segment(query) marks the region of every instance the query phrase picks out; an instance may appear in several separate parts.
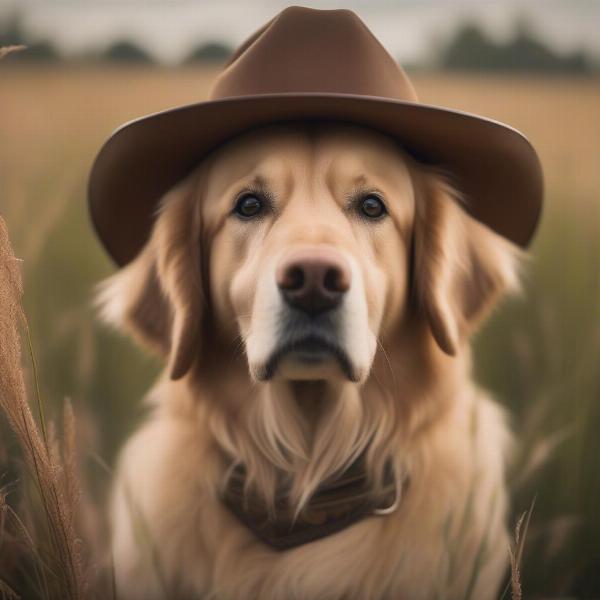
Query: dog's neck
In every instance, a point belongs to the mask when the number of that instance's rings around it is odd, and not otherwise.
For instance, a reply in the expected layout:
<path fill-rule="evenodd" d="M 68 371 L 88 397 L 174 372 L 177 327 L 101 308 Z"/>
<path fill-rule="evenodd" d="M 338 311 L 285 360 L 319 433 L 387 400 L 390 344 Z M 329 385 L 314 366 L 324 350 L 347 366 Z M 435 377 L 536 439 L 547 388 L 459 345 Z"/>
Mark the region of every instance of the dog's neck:
<path fill-rule="evenodd" d="M 298 502 L 302 502 L 305 491 L 314 491 L 323 481 L 348 465 L 362 452 L 369 450 L 367 465 L 369 471 L 383 472 L 383 466 L 391 457 L 397 469 L 403 469 L 409 458 L 404 449 L 410 445 L 410 439 L 437 422 L 452 403 L 457 382 L 468 365 L 468 354 L 450 359 L 433 347 L 419 347 L 408 338 L 404 344 L 390 345 L 376 355 L 370 378 L 361 386 L 351 382 L 337 381 L 292 382 L 279 380 L 259 384 L 251 383 L 243 355 L 227 365 L 227 377 L 223 377 L 223 366 L 205 362 L 203 372 L 190 387 L 208 411 L 202 421 L 210 424 L 212 438 L 227 458 L 224 468 L 233 463 L 246 465 L 262 494 L 274 497 L 277 482 L 283 477 L 291 481 L 292 492 Z"/>
<path fill-rule="evenodd" d="M 442 420 L 459 398 L 458 387 L 470 365 L 468 351 L 453 358 L 444 355 L 430 340 L 420 344 L 412 342 L 422 336 L 388 345 L 375 356 L 370 376 L 362 386 L 341 378 L 324 381 L 288 381 L 277 378 L 266 383 L 251 383 L 243 357 L 227 365 L 227 377 L 223 377 L 223 365 L 204 363 L 204 376 L 196 379 L 197 401 L 202 406 L 200 426 L 209 425 L 220 468 L 217 482 L 222 502 L 259 537 L 276 548 L 286 548 L 328 535 L 378 511 L 396 510 L 412 483 L 422 477 L 422 467 L 427 458 L 419 450 L 419 436 Z M 326 505 L 334 512 L 321 514 L 320 508 Z M 319 523 L 316 527 L 310 522 L 317 513 Z M 357 485 L 346 485 L 350 474 Z"/>

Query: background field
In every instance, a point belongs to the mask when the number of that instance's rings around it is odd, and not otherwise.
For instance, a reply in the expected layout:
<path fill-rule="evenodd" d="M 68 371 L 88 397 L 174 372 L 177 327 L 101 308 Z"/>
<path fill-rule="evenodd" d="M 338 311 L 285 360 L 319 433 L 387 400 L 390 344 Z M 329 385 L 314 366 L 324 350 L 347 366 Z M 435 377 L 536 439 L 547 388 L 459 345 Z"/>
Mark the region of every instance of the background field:
<path fill-rule="evenodd" d="M 537 497 L 523 570 L 525 597 L 600 597 L 600 351 L 600 79 L 520 76 L 456 76 L 430 74 L 413 76 L 422 101 L 476 112 L 508 123 L 526 133 L 539 151 L 545 171 L 547 193 L 542 225 L 532 248 L 523 297 L 505 303 L 476 341 L 476 376 L 510 409 L 521 443 L 513 471 L 514 513 L 519 515 Z M 158 371 L 158 364 L 96 323 L 90 304 L 93 285 L 113 270 L 90 231 L 85 200 L 86 177 L 93 157 L 111 130 L 124 121 L 152 111 L 202 99 L 214 74 L 210 69 L 98 68 L 14 66 L 0 65 L 0 212 L 7 220 L 16 254 L 23 259 L 25 302 L 39 365 L 44 399 L 50 411 L 69 396 L 77 409 L 89 411 L 99 453 L 110 463 L 125 435 L 131 430 L 142 411 L 140 399 Z"/>

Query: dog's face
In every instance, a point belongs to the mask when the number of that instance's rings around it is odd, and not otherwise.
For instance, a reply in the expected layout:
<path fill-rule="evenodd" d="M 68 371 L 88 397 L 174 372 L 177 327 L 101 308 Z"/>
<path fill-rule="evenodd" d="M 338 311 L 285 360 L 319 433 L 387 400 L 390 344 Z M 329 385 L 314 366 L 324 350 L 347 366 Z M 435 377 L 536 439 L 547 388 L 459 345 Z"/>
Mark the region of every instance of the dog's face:
<path fill-rule="evenodd" d="M 353 381 L 364 381 L 370 370 L 381 329 L 388 329 L 403 315 L 407 294 L 407 268 L 415 201 L 407 165 L 394 143 L 383 136 L 360 128 L 336 128 L 308 130 L 278 129 L 246 135 L 212 157 L 206 174 L 202 221 L 211 238 L 209 265 L 211 302 L 219 328 L 233 337 L 239 334 L 243 340 L 252 377 L 260 382 L 276 378 L 307 380 L 342 378 Z"/>
<path fill-rule="evenodd" d="M 388 137 L 359 126 L 315 125 L 281 126 L 253 131 L 225 145 L 204 160 L 196 170 L 166 194 L 150 240 L 137 259 L 108 282 L 101 297 L 109 321 L 127 325 L 138 337 L 169 355 L 171 375 L 178 379 L 201 361 L 201 350 L 214 347 L 217 337 L 233 354 L 236 340 L 242 340 L 252 380 L 335 380 L 365 383 L 381 345 L 410 334 L 414 350 L 424 344 L 450 355 L 457 353 L 476 324 L 503 290 L 516 284 L 514 247 L 469 216 L 458 205 L 455 192 L 433 171 L 417 164 Z M 212 340 L 202 340 L 208 322 Z"/>

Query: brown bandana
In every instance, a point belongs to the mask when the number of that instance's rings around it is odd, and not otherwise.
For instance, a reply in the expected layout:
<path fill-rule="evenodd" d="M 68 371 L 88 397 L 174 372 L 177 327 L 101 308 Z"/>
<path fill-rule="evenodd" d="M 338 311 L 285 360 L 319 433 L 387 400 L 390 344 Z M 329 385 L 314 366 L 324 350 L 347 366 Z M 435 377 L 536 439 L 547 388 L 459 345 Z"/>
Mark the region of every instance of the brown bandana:
<path fill-rule="evenodd" d="M 285 550 L 332 535 L 373 514 L 381 514 L 395 509 L 402 490 L 389 466 L 386 469 L 383 488 L 377 493 L 369 483 L 363 459 L 361 457 L 337 478 L 323 483 L 317 490 L 301 513 L 294 520 L 294 512 L 289 503 L 289 488 L 282 486 L 277 491 L 274 510 L 269 510 L 264 501 L 255 494 L 244 492 L 246 475 L 245 468 L 239 464 L 233 471 L 222 496 L 222 501 L 243 524 L 247 527 L 262 541 L 277 550 Z"/>

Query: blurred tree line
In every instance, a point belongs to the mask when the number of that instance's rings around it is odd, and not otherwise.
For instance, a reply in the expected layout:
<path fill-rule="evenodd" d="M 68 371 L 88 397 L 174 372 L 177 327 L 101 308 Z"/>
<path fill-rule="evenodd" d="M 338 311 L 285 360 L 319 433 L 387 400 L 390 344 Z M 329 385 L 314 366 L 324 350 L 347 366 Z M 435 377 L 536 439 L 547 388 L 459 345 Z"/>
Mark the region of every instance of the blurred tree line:
<path fill-rule="evenodd" d="M 558 53 L 538 37 L 525 19 L 521 18 L 516 21 L 513 35 L 507 42 L 499 43 L 490 38 L 480 26 L 473 22 L 464 23 L 458 27 L 448 40 L 436 49 L 434 59 L 429 65 L 416 63 L 415 67 L 431 66 L 444 70 L 465 71 L 531 71 L 565 73 L 584 73 L 592 71 L 596 67 L 581 49 L 567 54 Z M 151 65 L 158 63 L 150 51 L 130 39 L 121 39 L 111 43 L 108 47 L 74 56 L 64 56 L 50 40 L 36 38 L 29 33 L 20 14 L 16 11 L 0 23 L 0 46 L 25 45 L 28 50 L 12 55 L 11 60 L 49 62 L 63 60 L 75 62 L 102 62 Z M 227 43 L 212 40 L 200 43 L 189 52 L 180 64 L 204 63 L 209 62 L 222 63 L 230 56 L 233 50 Z"/>
<path fill-rule="evenodd" d="M 0 20 L 0 46 L 26 46 L 26 51 L 16 53 L 11 55 L 11 62 L 16 60 L 27 62 L 45 62 L 49 63 L 61 61 L 78 62 L 103 62 L 127 64 L 143 64 L 148 65 L 159 64 L 154 56 L 143 46 L 129 39 L 118 39 L 103 49 L 89 51 L 76 55 L 64 55 L 51 40 L 38 39 L 29 32 L 20 13 L 16 12 L 7 16 L 4 20 Z M 208 41 L 196 45 L 181 62 L 187 64 L 202 62 L 224 62 L 233 53 L 233 48 L 224 42 L 214 41 Z"/>
<path fill-rule="evenodd" d="M 476 23 L 466 23 L 460 26 L 449 41 L 440 49 L 436 66 L 448 70 L 499 71 L 531 71 L 577 73 L 584 73 L 593 69 L 589 59 L 581 49 L 565 55 L 557 53 L 539 39 L 525 19 L 520 19 L 516 22 L 513 36 L 506 43 L 497 43 L 490 39 Z"/>

